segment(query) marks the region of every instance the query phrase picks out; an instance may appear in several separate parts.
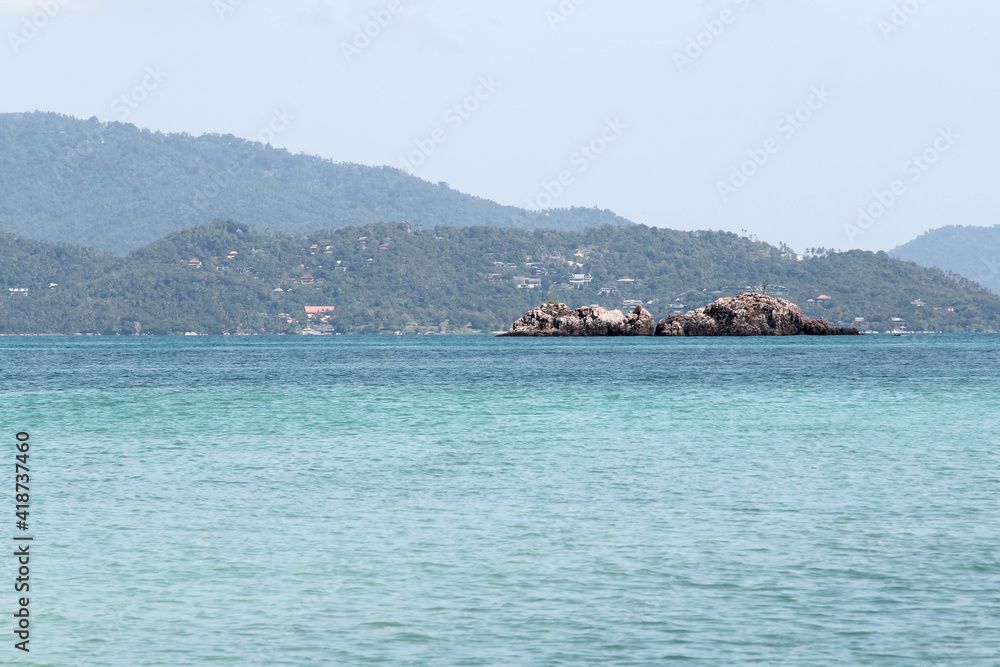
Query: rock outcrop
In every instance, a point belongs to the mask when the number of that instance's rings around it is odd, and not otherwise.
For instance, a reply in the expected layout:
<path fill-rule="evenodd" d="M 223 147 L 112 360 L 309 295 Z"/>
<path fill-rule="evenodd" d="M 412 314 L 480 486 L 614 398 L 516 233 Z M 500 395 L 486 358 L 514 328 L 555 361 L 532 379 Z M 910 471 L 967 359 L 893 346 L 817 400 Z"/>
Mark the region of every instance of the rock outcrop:
<path fill-rule="evenodd" d="M 673 315 L 659 322 L 655 332 L 655 336 L 774 336 L 797 335 L 860 335 L 856 328 L 841 328 L 832 326 L 823 319 L 813 320 L 803 315 L 801 309 L 789 301 L 760 294 L 743 294 L 736 297 L 721 298 L 705 307 L 682 315 Z"/>
<path fill-rule="evenodd" d="M 551 302 L 530 311 L 514 323 L 509 331 L 499 335 L 508 337 L 613 336 L 769 336 L 806 335 L 860 335 L 857 329 L 834 327 L 823 319 L 813 320 L 805 316 L 797 305 L 783 299 L 753 293 L 719 299 L 706 307 L 680 315 L 673 315 L 655 325 L 651 314 L 641 306 L 625 314 L 618 310 L 611 311 L 594 305 L 571 310 L 566 304 Z"/>
<path fill-rule="evenodd" d="M 533 309 L 517 320 L 509 331 L 500 335 L 509 337 L 528 336 L 653 336 L 655 329 L 655 324 L 651 313 L 640 306 L 626 314 L 618 310 L 610 311 L 602 307 L 590 306 L 573 309 L 562 303 L 550 303 L 543 306 Z"/>

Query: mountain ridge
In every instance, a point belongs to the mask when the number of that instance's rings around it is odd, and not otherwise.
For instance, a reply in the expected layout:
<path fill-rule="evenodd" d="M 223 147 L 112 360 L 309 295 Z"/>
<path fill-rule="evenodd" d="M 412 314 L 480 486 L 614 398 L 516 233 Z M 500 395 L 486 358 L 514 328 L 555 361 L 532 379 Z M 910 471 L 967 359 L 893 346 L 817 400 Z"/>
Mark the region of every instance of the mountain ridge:
<path fill-rule="evenodd" d="M 991 227 L 979 226 L 950 225 L 930 230 L 911 241 L 888 251 L 889 256 L 954 273 L 980 284 L 1000 295 L 1000 224 Z"/>
<path fill-rule="evenodd" d="M 238 219 L 258 229 L 305 232 L 392 220 L 430 227 L 481 225 L 525 228 L 580 229 L 611 224 L 627 226 L 633 223 L 607 210 L 579 208 L 530 211 L 455 191 L 444 183 L 432 184 L 393 167 L 337 163 L 317 156 L 299 155 L 231 135 L 209 134 L 197 136 L 156 132 L 125 123 L 84 120 L 48 112 L 0 114 L 0 230 L 39 240 L 66 242 L 120 255 L 153 242 L 171 232 L 219 219 Z"/>

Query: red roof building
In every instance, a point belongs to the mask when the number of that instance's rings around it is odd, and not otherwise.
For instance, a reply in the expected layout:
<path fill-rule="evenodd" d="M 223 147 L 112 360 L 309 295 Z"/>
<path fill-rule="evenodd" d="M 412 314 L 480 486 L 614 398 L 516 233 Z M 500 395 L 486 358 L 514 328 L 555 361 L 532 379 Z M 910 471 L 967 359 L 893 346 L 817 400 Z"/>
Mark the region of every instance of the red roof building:
<path fill-rule="evenodd" d="M 310 319 L 316 315 L 323 314 L 329 312 L 333 312 L 336 308 L 333 306 L 306 306 L 305 309 L 307 315 Z"/>

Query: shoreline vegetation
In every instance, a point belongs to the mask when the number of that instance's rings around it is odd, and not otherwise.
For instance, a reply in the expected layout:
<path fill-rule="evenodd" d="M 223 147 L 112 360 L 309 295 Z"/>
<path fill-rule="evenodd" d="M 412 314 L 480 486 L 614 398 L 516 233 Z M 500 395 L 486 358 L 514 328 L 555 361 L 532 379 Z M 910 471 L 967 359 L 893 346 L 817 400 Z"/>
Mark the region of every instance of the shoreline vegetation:
<path fill-rule="evenodd" d="M 508 331 L 512 323 L 540 303 L 577 303 L 630 313 L 639 305 L 659 322 L 768 283 L 767 293 L 799 305 L 805 317 L 866 331 L 969 333 L 1000 331 L 1000 297 L 970 281 L 890 258 L 886 253 L 817 251 L 807 256 L 728 232 L 689 232 L 641 226 L 596 228 L 581 232 L 488 227 L 420 227 L 403 222 L 374 224 L 306 234 L 263 233 L 242 222 L 220 221 L 182 230 L 120 258 L 70 244 L 35 241 L 0 232 L 0 334 L 205 335 L 347 334 L 488 334 Z"/>
<path fill-rule="evenodd" d="M 800 308 L 787 300 L 755 293 L 741 294 L 735 297 L 723 297 L 705 307 L 682 314 L 675 314 L 658 322 L 655 326 L 652 314 L 640 305 L 627 314 L 594 306 L 571 309 L 564 303 L 551 302 L 530 311 L 513 324 L 510 330 L 498 337 L 550 337 L 629 336 L 683 337 L 696 336 L 730 336 L 861 335 L 857 328 L 831 326 L 822 318 L 815 320 L 804 316 Z"/>

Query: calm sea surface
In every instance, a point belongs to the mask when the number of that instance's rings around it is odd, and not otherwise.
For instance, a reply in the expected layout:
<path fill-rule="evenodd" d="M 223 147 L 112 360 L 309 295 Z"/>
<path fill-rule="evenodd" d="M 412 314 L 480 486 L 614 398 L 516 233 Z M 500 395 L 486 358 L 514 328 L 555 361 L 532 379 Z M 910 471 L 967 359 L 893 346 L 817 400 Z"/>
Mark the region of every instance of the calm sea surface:
<path fill-rule="evenodd" d="M 0 663 L 57 665 L 665 665 L 1000 665 L 1000 335 L 861 338 L 508 340 L 487 337 L 179 338 L 0 338 L 0 431 L 5 473 L 0 540 L 13 545 L 13 435 L 31 432 L 31 654 L 13 650 L 15 558 L 0 556 Z"/>

